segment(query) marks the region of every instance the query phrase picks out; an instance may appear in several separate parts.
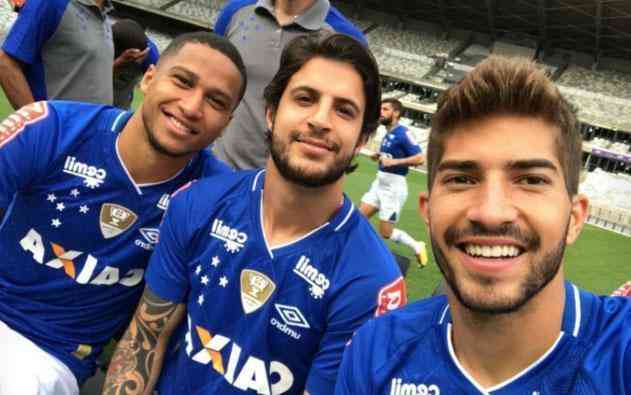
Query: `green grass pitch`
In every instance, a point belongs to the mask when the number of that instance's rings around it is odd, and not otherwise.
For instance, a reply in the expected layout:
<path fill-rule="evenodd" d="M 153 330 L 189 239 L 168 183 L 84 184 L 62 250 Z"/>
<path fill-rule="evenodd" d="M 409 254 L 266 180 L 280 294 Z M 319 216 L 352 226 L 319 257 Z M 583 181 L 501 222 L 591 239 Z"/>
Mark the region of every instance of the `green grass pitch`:
<path fill-rule="evenodd" d="M 575 245 L 568 247 L 566 254 L 565 270 L 567 278 L 583 288 L 599 294 L 607 294 L 624 282 L 631 279 L 631 238 L 626 237 L 591 226 L 586 225 L 579 239 Z M 412 254 L 406 247 L 388 242 L 392 250 L 411 259 L 411 264 L 407 276 L 408 297 L 410 301 L 430 295 L 442 277 L 430 253 L 430 262 L 426 268 L 419 269 Z M 417 207 L 417 199 L 419 192 L 426 189 L 426 175 L 418 172 L 411 172 L 408 178 L 409 195 L 397 226 L 405 230 L 418 239 L 428 242 L 427 232 L 418 214 Z M 359 168 L 347 178 L 345 191 L 358 207 L 362 195 L 367 191 L 376 173 L 376 164 L 365 157 L 358 157 Z M 11 108 L 4 95 L 0 93 L 0 116 L 3 120 L 11 112 Z M 142 95 L 137 91 L 134 102 L 136 105 L 141 99 Z M 372 223 L 376 224 L 376 215 Z"/>

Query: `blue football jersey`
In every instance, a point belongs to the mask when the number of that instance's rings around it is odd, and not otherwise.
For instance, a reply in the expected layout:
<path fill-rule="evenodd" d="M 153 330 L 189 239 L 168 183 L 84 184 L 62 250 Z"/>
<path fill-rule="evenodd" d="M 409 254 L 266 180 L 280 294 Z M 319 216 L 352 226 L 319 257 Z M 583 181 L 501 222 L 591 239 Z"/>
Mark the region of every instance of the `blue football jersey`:
<path fill-rule="evenodd" d="M 512 378 L 491 388 L 484 389 L 462 368 L 455 356 L 451 338 L 451 318 L 446 296 L 440 296 L 418 302 L 368 323 L 360 329 L 345 352 L 337 383 L 335 394 L 437 395 L 454 394 L 524 395 L 597 394 L 608 395 L 631 394 L 631 298 L 597 296 L 578 289 L 574 284 L 566 283 L 566 299 L 561 331 L 556 342 L 539 360 Z"/>
<path fill-rule="evenodd" d="M 160 223 L 172 192 L 194 178 L 229 171 L 226 166 L 207 153 L 198 154 L 178 175 L 167 181 L 155 184 L 139 185 L 134 183 L 120 159 L 116 146 L 117 136 L 132 114 L 112 107 L 68 102 L 37 102 L 19 110 L 0 124 L 0 209 L 5 211 L 0 228 L 0 320 L 66 364 L 81 382 L 93 373 L 96 358 L 105 342 L 125 328 L 142 291 L 144 272 L 149 256 L 158 240 Z"/>
<path fill-rule="evenodd" d="M 384 136 L 380 148 L 380 154 L 387 157 L 397 159 L 409 157 L 422 152 L 420 146 L 415 142 L 409 131 L 405 126 L 398 124 Z M 408 172 L 408 166 L 401 166 L 383 167 L 380 162 L 379 167 L 380 171 L 406 176 Z"/>
<path fill-rule="evenodd" d="M 232 178 L 218 177 L 201 180 L 174 196 L 161 228 L 161 242 L 151 259 L 147 274 L 147 286 L 163 299 L 186 304 L 188 315 L 176 354 L 168 356 L 158 387 L 160 394 L 302 394 L 305 388 L 313 395 L 332 394 L 344 346 L 358 327 L 368 319 L 405 303 L 405 285 L 394 259 L 381 240 L 347 197 L 338 211 L 328 222 L 296 241 L 271 249 L 266 242 L 261 224 L 264 171 L 245 171 Z"/>

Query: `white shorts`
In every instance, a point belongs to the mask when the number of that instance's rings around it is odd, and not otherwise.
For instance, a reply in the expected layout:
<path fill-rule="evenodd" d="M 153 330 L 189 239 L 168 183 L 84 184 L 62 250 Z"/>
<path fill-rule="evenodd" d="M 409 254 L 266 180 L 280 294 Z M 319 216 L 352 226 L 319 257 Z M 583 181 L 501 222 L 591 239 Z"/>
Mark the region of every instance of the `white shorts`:
<path fill-rule="evenodd" d="M 379 220 L 395 223 L 398 221 L 402 208 L 407 198 L 408 192 L 407 184 L 405 176 L 379 171 L 368 192 L 362 197 L 361 201 L 379 209 Z"/>
<path fill-rule="evenodd" d="M 63 363 L 40 348 L 32 342 L 0 321 L 0 394 L 5 395 L 79 395 L 78 381 L 68 367 Z"/>

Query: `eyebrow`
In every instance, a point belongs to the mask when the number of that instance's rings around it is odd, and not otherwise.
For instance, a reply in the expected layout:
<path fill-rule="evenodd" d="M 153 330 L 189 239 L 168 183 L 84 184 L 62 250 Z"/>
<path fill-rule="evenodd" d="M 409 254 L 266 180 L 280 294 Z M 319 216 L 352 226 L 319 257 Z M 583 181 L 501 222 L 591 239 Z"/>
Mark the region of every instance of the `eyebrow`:
<path fill-rule="evenodd" d="M 311 87 L 302 85 L 304 86 L 297 86 L 290 90 L 291 93 L 295 93 L 300 91 L 304 91 L 314 96 L 321 96 L 321 92 Z M 352 106 L 357 113 L 361 112 L 358 104 L 351 99 L 336 96 L 335 101 Z"/>
<path fill-rule="evenodd" d="M 546 159 L 528 159 L 526 160 L 521 160 L 509 161 L 505 167 L 509 170 L 530 170 L 536 168 L 540 168 L 549 169 L 558 172 L 558 167 L 552 162 Z M 479 172 L 481 168 L 478 162 L 470 160 L 458 161 L 460 160 L 448 160 L 441 163 L 438 167 L 437 172 L 445 171 L 449 170 L 465 172 Z"/>
<path fill-rule="evenodd" d="M 195 84 L 199 83 L 200 78 L 198 75 L 187 69 L 181 66 L 174 66 L 169 70 L 172 72 L 177 72 L 181 73 L 186 74 L 187 78 L 191 79 L 191 81 Z M 219 89 L 215 88 L 211 88 L 206 91 L 212 94 L 220 96 L 227 101 L 229 105 L 233 105 L 232 102 L 234 100 L 230 95 L 223 91 Z"/>
<path fill-rule="evenodd" d="M 545 159 L 529 159 L 527 160 L 518 160 L 509 162 L 506 167 L 511 170 L 528 170 L 536 168 L 540 168 L 553 170 L 554 172 L 558 172 L 558 167 L 554 163 L 549 160 Z"/>

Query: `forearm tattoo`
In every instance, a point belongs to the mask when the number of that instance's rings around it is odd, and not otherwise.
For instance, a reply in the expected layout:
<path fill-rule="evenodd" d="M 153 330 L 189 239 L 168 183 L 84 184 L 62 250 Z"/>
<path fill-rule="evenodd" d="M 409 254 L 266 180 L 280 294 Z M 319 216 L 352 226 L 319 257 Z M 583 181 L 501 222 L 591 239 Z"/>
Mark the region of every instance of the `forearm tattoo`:
<path fill-rule="evenodd" d="M 150 379 L 157 353 L 163 351 L 156 348 L 160 334 L 164 331 L 177 309 L 178 305 L 162 299 L 146 287 L 141 301 L 127 331 L 119 342 L 110 362 L 104 387 L 103 394 L 112 395 L 139 395 L 145 393 L 146 387 Z"/>

